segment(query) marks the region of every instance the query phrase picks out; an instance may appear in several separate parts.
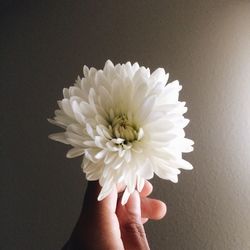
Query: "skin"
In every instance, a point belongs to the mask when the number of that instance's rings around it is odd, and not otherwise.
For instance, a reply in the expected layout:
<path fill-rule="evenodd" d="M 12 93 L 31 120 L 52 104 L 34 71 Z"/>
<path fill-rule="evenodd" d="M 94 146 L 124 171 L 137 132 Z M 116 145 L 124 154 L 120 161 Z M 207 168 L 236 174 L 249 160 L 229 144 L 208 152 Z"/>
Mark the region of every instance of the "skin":
<path fill-rule="evenodd" d="M 121 203 L 121 196 L 123 189 L 122 187 L 118 187 L 112 191 L 110 195 L 101 201 L 97 201 L 97 197 L 100 191 L 100 187 L 98 183 L 93 181 L 88 183 L 83 206 L 79 219 L 69 241 L 70 249 L 77 250 L 130 250 L 145 250 L 150 249 L 148 243 L 143 225 L 149 219 L 158 220 L 164 217 L 166 213 L 166 205 L 161 201 L 147 197 L 152 192 L 153 186 L 146 180 L 143 190 L 140 193 L 136 191 L 131 195 L 126 205 L 122 206 Z"/>

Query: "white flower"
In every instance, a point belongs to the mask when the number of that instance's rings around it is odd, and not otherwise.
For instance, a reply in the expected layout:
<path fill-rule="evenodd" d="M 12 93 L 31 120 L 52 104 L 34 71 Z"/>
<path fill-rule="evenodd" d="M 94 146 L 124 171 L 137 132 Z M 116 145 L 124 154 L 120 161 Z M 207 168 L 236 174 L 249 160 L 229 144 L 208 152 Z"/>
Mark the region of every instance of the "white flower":
<path fill-rule="evenodd" d="M 97 200 L 103 200 L 112 190 L 117 183 L 126 186 L 121 203 L 126 204 L 130 194 L 136 189 L 140 192 L 144 185 L 144 181 L 153 177 L 154 173 L 160 177 L 176 183 L 181 169 L 192 169 L 192 165 L 186 161 L 182 159 L 182 154 L 193 150 L 193 141 L 185 138 L 184 128 L 190 121 L 182 116 L 187 110 L 184 102 L 178 102 L 180 88 L 182 88 L 177 80 L 167 84 L 169 74 L 165 74 L 164 69 L 159 68 L 151 74 L 149 69 L 130 62 L 114 65 L 109 59 L 102 70 L 98 70 L 84 66 L 83 70 L 84 78 L 78 77 L 74 86 L 63 89 L 63 99 L 58 101 L 59 109 L 55 111 L 55 118 L 48 121 L 66 130 L 60 133 L 52 134 L 48 138 L 73 146 L 68 152 L 66 157 L 71 158 L 83 155 L 82 168 L 88 181 L 98 180 L 102 188 Z"/>

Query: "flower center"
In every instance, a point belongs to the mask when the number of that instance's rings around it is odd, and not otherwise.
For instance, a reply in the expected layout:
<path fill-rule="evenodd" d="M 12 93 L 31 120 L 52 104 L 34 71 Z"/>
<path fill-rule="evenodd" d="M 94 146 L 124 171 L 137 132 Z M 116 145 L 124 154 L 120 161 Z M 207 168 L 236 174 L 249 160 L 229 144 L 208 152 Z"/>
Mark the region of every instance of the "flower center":
<path fill-rule="evenodd" d="M 116 116 L 115 116 L 113 120 L 111 125 L 113 130 L 113 133 L 116 138 L 121 138 L 125 140 L 125 144 L 127 142 L 132 142 L 138 139 L 138 131 L 135 125 L 128 119 L 127 115 L 123 114 L 121 114 Z"/>

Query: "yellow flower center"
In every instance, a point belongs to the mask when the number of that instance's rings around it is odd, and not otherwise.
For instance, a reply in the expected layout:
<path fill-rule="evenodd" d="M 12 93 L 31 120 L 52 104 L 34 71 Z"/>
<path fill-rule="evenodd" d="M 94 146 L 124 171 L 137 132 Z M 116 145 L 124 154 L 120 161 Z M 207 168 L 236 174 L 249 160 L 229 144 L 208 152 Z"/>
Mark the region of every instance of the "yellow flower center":
<path fill-rule="evenodd" d="M 127 115 L 123 114 L 122 114 L 115 117 L 114 118 L 111 125 L 112 125 L 113 133 L 116 138 L 121 138 L 125 140 L 125 142 L 132 142 L 135 140 L 137 140 L 138 135 L 138 131 L 135 125 L 128 119 Z"/>

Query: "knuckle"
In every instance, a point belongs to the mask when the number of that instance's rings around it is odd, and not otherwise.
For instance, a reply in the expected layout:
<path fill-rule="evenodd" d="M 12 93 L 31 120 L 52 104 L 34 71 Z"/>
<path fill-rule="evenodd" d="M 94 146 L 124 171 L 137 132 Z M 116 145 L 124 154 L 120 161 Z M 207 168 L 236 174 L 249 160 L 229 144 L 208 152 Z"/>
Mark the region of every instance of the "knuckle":
<path fill-rule="evenodd" d="M 124 226 L 124 230 L 128 233 L 138 237 L 139 236 L 141 238 L 145 238 L 146 236 L 145 231 L 143 225 L 137 222 L 129 222 L 131 223 L 126 223 Z"/>

